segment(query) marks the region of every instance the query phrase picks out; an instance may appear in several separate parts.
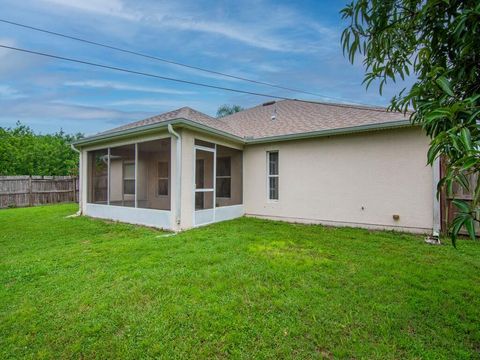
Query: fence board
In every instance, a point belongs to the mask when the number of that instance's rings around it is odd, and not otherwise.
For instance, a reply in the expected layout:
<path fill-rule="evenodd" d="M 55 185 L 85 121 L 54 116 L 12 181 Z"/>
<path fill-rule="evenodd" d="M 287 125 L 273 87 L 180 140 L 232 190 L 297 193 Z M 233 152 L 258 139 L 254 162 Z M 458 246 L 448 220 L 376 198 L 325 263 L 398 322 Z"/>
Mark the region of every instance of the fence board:
<path fill-rule="evenodd" d="M 70 202 L 78 202 L 78 178 L 71 176 L 0 176 L 0 208 L 33 206 L 37 205 Z"/>
<path fill-rule="evenodd" d="M 457 210 L 452 201 L 454 198 L 463 200 L 469 202 L 473 200 L 474 193 L 473 195 L 474 190 L 472 188 L 470 192 L 466 192 L 462 187 L 455 185 L 453 189 L 454 196 L 448 196 L 445 189 L 443 189 L 440 195 L 441 217 L 442 232 L 447 232 L 449 227 L 456 214 Z M 472 174 L 467 177 L 470 184 L 476 184 L 479 174 Z M 443 176 L 446 171 L 446 164 L 444 158 L 441 161 L 441 175 Z M 480 226 L 477 224 L 475 224 L 475 231 L 478 236 L 480 236 Z M 461 234 L 466 235 L 468 234 L 466 229 L 462 228 L 460 232 Z"/>

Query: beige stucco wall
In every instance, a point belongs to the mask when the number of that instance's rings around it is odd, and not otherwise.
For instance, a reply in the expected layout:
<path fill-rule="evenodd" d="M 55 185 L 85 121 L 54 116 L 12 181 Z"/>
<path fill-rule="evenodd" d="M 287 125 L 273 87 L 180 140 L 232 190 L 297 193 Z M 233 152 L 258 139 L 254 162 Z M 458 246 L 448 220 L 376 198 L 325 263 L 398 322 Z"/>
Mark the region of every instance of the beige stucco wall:
<path fill-rule="evenodd" d="M 194 142 L 196 138 L 243 151 L 243 203 L 247 214 L 282 220 L 377 228 L 392 228 L 402 230 L 421 232 L 431 231 L 433 220 L 433 190 L 432 168 L 426 165 L 426 155 L 429 139 L 417 128 L 408 128 L 319 138 L 306 140 L 243 146 L 220 138 L 199 133 L 186 129 L 176 129 L 182 136 L 181 157 L 181 222 L 179 228 L 186 229 L 193 227 L 194 205 Z M 280 192 L 278 201 L 269 201 L 267 197 L 266 154 L 268 150 L 279 150 Z M 85 209 L 87 194 L 87 150 L 163 138 L 170 135 L 163 133 L 104 144 L 82 149 L 82 174 L 81 178 L 82 208 Z M 170 164 L 170 198 L 172 225 L 176 209 L 176 141 L 172 137 Z M 152 189 L 141 186 L 138 197 L 143 198 Z M 139 170 L 148 165 L 139 159 Z M 398 222 L 392 218 L 394 214 L 401 216 Z M 154 183 L 148 174 L 146 183 Z"/>
<path fill-rule="evenodd" d="M 433 185 L 432 168 L 426 165 L 426 155 L 429 141 L 418 128 L 407 128 L 348 135 L 344 135 L 297 141 L 246 146 L 244 153 L 244 201 L 246 214 L 293 221 L 369 227 L 374 228 L 393 228 L 406 231 L 423 232 L 431 231 L 433 222 Z M 267 200 L 266 154 L 269 150 L 279 150 L 279 201 Z M 394 214 L 401 216 L 398 222 L 392 218 Z"/>

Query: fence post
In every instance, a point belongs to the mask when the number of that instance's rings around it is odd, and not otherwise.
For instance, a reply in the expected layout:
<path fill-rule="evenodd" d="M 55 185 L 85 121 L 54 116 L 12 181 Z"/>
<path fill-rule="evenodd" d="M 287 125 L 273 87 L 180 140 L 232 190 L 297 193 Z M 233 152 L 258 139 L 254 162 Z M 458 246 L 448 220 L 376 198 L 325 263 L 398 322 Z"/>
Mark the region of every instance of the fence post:
<path fill-rule="evenodd" d="M 76 202 L 76 177 L 74 176 L 72 177 L 73 183 L 73 202 Z"/>
<path fill-rule="evenodd" d="M 33 206 L 33 202 L 32 187 L 32 177 L 33 176 L 29 175 L 28 187 L 29 197 L 29 206 Z"/>

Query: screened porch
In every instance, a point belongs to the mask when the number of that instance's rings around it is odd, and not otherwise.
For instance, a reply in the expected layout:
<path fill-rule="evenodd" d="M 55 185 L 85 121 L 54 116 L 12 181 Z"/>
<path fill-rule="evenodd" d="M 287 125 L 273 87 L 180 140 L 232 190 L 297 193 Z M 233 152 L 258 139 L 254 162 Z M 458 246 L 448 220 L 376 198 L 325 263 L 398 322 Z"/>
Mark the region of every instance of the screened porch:
<path fill-rule="evenodd" d="M 240 150 L 196 139 L 194 144 L 195 154 L 194 179 L 195 177 L 194 188 L 195 195 L 194 200 L 194 226 L 198 226 L 242 216 L 244 212 L 243 203 L 243 152 Z"/>
<path fill-rule="evenodd" d="M 170 212 L 171 208 L 171 138 L 160 139 L 113 147 L 107 147 L 87 152 L 87 211 L 88 215 L 170 229 L 172 228 Z"/>
<path fill-rule="evenodd" d="M 174 230 L 184 229 L 238 217 L 244 215 L 243 198 L 243 151 L 236 148 L 192 138 L 194 134 L 183 131 L 181 153 L 177 151 L 178 145 L 175 139 L 170 137 L 148 141 L 140 141 L 119 146 L 107 146 L 86 151 L 86 191 L 85 214 L 96 217 Z M 179 171 L 179 177 L 172 176 L 172 172 Z"/>

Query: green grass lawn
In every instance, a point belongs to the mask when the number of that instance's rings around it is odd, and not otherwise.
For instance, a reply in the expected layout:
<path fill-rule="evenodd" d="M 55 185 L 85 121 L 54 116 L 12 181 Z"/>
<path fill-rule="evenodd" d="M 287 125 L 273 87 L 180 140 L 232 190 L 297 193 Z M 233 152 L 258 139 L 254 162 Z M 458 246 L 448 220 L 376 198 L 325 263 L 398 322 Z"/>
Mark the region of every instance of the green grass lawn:
<path fill-rule="evenodd" d="M 381 359 L 418 358 L 480 358 L 480 243 L 466 240 L 459 242 L 457 251 L 449 245 L 437 247 L 425 244 L 420 236 L 353 229 L 298 225 L 243 218 L 165 237 L 165 233 L 145 228 L 81 218 L 64 218 L 76 210 L 74 205 L 0 210 L 0 358 L 100 358 L 193 358 L 377 358 Z"/>

